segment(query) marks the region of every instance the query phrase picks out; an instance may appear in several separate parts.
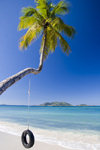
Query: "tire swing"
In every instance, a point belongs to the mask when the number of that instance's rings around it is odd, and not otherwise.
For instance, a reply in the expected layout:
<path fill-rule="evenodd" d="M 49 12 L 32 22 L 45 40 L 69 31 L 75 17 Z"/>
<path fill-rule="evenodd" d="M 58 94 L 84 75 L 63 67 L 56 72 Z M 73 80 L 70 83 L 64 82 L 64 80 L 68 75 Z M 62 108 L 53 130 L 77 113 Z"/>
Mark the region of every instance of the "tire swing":
<path fill-rule="evenodd" d="M 35 142 L 33 133 L 28 129 L 26 130 L 22 133 L 21 139 L 22 143 L 25 148 L 30 148 L 34 145 L 34 141 Z M 27 135 L 29 139 L 27 142 Z"/>
<path fill-rule="evenodd" d="M 23 132 L 21 138 L 22 143 L 24 147 L 28 149 L 32 147 L 33 147 L 34 143 L 35 143 L 35 139 L 33 134 L 32 131 L 29 130 L 29 109 L 30 95 L 30 82 L 29 80 L 29 84 L 28 97 L 28 122 L 27 120 L 28 124 L 28 129 L 24 131 Z"/>

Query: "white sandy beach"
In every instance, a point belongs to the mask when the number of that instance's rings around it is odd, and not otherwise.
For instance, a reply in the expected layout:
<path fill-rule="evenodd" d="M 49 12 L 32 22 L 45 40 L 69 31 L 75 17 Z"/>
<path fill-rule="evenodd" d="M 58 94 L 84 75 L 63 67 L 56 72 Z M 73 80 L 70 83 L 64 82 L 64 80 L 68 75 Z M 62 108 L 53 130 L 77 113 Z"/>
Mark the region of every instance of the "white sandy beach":
<path fill-rule="evenodd" d="M 21 140 L 20 136 L 12 135 L 7 133 L 1 132 L 0 133 L 0 150 L 25 150 L 25 149 L 22 144 L 21 141 Z M 29 150 L 34 150 L 32 149 L 37 150 L 72 150 L 70 149 L 63 148 L 61 147 L 56 145 L 52 145 L 45 143 L 36 141 L 34 147 L 33 147 Z"/>
<path fill-rule="evenodd" d="M 89 133 L 73 132 L 68 131 L 64 133 L 55 131 L 46 130 L 38 129 L 30 127 L 30 129 L 33 133 L 35 136 L 35 145 L 30 150 L 67 150 L 100 150 L 100 136 L 95 133 L 97 132 Z M 0 150 L 25 150 L 21 142 L 21 136 L 22 132 L 26 129 L 26 126 L 23 126 L 15 123 L 1 122 L 0 120 Z"/>

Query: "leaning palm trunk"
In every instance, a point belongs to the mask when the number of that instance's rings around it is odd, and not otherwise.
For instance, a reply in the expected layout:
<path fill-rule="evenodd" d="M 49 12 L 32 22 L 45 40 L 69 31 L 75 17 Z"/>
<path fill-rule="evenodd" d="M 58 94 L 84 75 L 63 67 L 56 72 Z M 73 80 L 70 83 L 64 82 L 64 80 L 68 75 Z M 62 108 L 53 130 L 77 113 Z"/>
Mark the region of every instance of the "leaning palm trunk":
<path fill-rule="evenodd" d="M 40 73 L 41 69 L 42 71 L 44 57 L 46 58 L 50 52 L 54 52 L 56 47 L 57 47 L 58 42 L 57 42 L 59 39 L 61 47 L 64 52 L 68 54 L 71 50 L 70 47 L 67 42 L 63 37 L 61 33 L 66 33 L 64 34 L 71 38 L 73 37 L 75 33 L 75 29 L 73 27 L 66 24 L 63 21 L 59 16 L 60 15 L 68 14 L 69 10 L 69 4 L 67 3 L 63 0 L 59 2 L 58 3 L 57 5 L 53 5 L 51 1 L 52 0 L 35 0 L 36 6 L 36 8 L 31 7 L 23 8 L 22 11 L 22 15 L 20 18 L 20 22 L 18 28 L 18 30 L 28 29 L 25 35 L 21 37 L 20 42 L 20 48 L 24 49 L 28 47 L 34 39 L 36 39 L 41 33 L 43 30 L 43 33 L 41 45 L 41 49 L 40 63 L 38 69 L 31 68 L 27 68 L 16 74 L 4 80 L 0 83 L 0 94 L 2 94 L 6 89 L 25 76 L 31 73 L 36 74 Z"/>
<path fill-rule="evenodd" d="M 21 79 L 25 76 L 31 73 L 35 74 L 39 74 L 42 69 L 43 65 L 44 53 L 46 45 L 46 32 L 44 29 L 44 42 L 42 51 L 40 57 L 40 63 L 38 69 L 31 68 L 27 68 L 10 77 L 0 82 L 0 95 L 9 87 Z"/>

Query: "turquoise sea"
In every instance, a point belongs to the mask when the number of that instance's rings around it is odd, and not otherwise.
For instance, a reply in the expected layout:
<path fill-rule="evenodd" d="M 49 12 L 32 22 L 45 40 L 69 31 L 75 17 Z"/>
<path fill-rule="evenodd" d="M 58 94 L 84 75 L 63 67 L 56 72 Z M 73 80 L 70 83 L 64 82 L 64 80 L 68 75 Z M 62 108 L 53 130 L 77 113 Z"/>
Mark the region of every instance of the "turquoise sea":
<path fill-rule="evenodd" d="M 48 142 L 53 144 L 57 144 L 66 148 L 69 148 L 83 150 L 100 150 L 100 106 L 78 107 L 80 106 L 74 107 L 51 107 L 33 106 L 29 107 L 29 113 L 27 106 L 0 106 L 0 130 L 4 132 L 10 131 L 9 132 L 17 135 L 21 133 L 23 130 L 27 128 L 28 121 L 30 126 L 30 127 L 35 134 L 36 135 L 36 139 L 44 142 Z"/>

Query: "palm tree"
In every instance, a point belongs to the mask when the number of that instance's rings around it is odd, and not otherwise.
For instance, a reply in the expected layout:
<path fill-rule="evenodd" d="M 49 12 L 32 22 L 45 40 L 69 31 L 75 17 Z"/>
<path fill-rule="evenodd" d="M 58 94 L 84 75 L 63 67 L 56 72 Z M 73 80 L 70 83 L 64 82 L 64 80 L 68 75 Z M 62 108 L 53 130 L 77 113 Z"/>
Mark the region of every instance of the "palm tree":
<path fill-rule="evenodd" d="M 45 60 L 50 52 L 54 52 L 56 47 L 57 47 L 58 42 L 59 42 L 63 51 L 68 55 L 71 51 L 70 47 L 65 39 L 63 38 L 62 33 L 69 37 L 69 38 L 73 38 L 74 34 L 75 34 L 75 30 L 73 27 L 66 24 L 65 24 L 61 18 L 61 14 L 62 15 L 68 14 L 69 10 L 69 5 L 67 2 L 63 1 L 58 2 L 58 3 L 59 4 L 55 5 L 49 0 L 35 0 L 36 6 L 36 8 L 31 7 L 23 8 L 22 11 L 22 16 L 20 17 L 20 21 L 18 26 L 18 30 L 28 29 L 25 35 L 21 37 L 19 46 L 20 46 L 21 49 L 25 49 L 36 39 L 41 35 L 42 37 L 41 41 L 40 56 L 40 61 L 38 69 L 31 68 L 27 68 L 1 82 L 0 85 L 0 94 L 1 94 L 9 87 L 17 81 L 24 77 L 26 75 L 31 73 L 36 74 L 40 73 L 41 69 L 42 70 L 44 58 Z"/>

